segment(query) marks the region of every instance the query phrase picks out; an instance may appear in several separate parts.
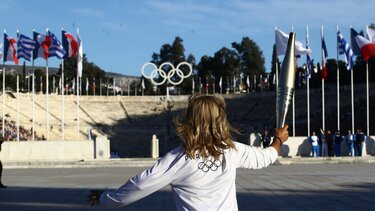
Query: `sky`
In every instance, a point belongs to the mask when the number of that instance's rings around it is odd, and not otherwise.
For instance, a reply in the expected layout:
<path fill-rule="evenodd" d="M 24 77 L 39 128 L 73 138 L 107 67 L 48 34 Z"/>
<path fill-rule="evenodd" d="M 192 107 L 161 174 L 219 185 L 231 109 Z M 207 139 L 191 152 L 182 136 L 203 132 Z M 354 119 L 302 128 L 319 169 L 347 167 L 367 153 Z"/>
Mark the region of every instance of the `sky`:
<path fill-rule="evenodd" d="M 32 37 L 32 29 L 42 34 L 47 28 L 61 39 L 61 28 L 75 35 L 78 27 L 83 44 L 83 50 L 88 60 L 106 71 L 135 76 L 140 76 L 143 64 L 150 61 L 153 53 L 159 53 L 161 46 L 166 43 L 172 44 L 176 36 L 180 36 L 183 40 L 186 56 L 193 53 L 198 63 L 203 55 L 211 56 L 223 47 L 231 48 L 231 42 L 241 42 L 242 38 L 247 36 L 257 43 L 264 55 L 266 72 L 270 72 L 272 52 L 272 48 L 275 42 L 275 27 L 287 33 L 293 30 L 296 34 L 296 39 L 305 44 L 306 26 L 309 27 L 310 46 L 313 52 L 311 57 L 318 63 L 321 59 L 321 45 L 320 30 L 323 25 L 329 58 L 336 58 L 336 32 L 338 26 L 345 39 L 349 41 L 349 30 L 350 26 L 359 31 L 364 30 L 365 26 L 375 22 L 375 6 L 373 0 L 279 0 L 131 0 L 72 0 L 56 1 L 38 0 L 34 1 L 22 0 L 0 0 L 0 27 L 7 31 L 8 36 L 15 37 L 17 29 L 23 34 Z M 49 66 L 59 67 L 60 61 L 56 58 L 50 58 Z M 45 66 L 45 60 L 38 58 L 34 64 Z M 305 61 L 304 57 L 299 60 L 300 66 Z"/>

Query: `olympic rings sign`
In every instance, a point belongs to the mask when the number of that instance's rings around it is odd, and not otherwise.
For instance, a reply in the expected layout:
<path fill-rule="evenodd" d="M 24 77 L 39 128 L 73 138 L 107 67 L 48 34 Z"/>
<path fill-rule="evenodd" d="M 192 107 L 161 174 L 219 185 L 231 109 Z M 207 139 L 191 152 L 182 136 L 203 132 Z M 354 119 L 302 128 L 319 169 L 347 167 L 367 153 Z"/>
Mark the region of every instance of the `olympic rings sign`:
<path fill-rule="evenodd" d="M 199 163 L 198 164 L 198 169 L 202 170 L 204 172 L 208 172 L 209 170 L 216 171 L 221 165 L 221 161 L 219 160 L 210 161 L 212 160 L 207 160 Z"/>
<path fill-rule="evenodd" d="M 190 63 L 184 62 L 179 63 L 176 68 L 175 68 L 173 64 L 169 62 L 165 62 L 160 65 L 158 69 L 154 63 L 145 63 L 142 67 L 142 75 L 146 78 L 151 80 L 154 85 L 158 86 L 163 84 L 168 80 L 169 83 L 173 85 L 177 85 L 181 84 L 184 79 L 189 77 L 192 73 L 192 67 Z M 144 69 L 149 65 L 150 65 L 154 68 L 149 76 L 145 74 Z M 184 72 L 179 68 L 183 65 L 185 65 L 189 68 L 189 73 L 186 75 L 184 75 Z M 164 79 L 160 82 L 157 82 L 153 79 L 156 79 L 158 75 Z M 177 74 L 177 75 L 180 79 L 177 81 L 173 81 L 172 78 Z M 167 67 L 169 66 L 170 70 L 167 74 L 164 70 L 163 67 Z"/>

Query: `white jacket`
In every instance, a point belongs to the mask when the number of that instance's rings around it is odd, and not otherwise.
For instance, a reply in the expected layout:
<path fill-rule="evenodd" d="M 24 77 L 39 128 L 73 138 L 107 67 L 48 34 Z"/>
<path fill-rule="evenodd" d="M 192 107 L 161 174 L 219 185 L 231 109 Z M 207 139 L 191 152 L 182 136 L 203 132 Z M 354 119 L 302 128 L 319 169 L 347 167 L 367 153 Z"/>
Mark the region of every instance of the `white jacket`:
<path fill-rule="evenodd" d="M 272 147 L 264 149 L 250 146 L 235 142 L 236 149 L 227 149 L 220 160 L 215 160 L 211 158 L 204 160 L 197 155 L 197 159 L 191 159 L 186 156 L 183 147 L 177 147 L 158 160 L 154 166 L 129 180 L 121 187 L 117 190 L 113 192 L 105 192 L 101 195 L 100 204 L 106 207 L 118 207 L 127 205 L 144 197 L 162 188 L 167 185 L 171 185 L 176 204 L 177 210 L 238 210 L 236 196 L 236 190 L 235 181 L 237 168 L 259 169 L 270 165 L 276 161 L 278 154 L 276 150 Z"/>

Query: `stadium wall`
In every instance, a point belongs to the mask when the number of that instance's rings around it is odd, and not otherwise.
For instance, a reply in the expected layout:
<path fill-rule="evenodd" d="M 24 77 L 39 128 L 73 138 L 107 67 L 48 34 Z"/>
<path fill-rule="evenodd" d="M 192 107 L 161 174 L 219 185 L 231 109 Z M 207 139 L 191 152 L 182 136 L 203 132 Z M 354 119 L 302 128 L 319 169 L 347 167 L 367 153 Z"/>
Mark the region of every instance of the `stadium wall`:
<path fill-rule="evenodd" d="M 103 159 L 109 159 L 110 155 L 110 142 L 106 137 L 102 136 L 101 137 L 97 137 L 95 141 L 88 141 L 90 140 L 82 141 L 25 141 L 13 142 L 7 141 L 2 144 L 2 149 L 0 155 L 0 159 L 3 161 L 45 161 L 68 160 L 80 160 Z"/>

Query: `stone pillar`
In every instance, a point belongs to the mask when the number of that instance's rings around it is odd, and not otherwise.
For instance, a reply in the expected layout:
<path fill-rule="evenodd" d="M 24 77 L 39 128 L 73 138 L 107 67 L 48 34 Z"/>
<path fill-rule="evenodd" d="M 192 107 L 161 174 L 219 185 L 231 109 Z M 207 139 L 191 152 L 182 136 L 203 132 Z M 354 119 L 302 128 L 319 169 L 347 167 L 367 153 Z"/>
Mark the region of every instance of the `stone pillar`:
<path fill-rule="evenodd" d="M 154 158 L 158 158 L 159 156 L 159 139 L 156 138 L 158 137 L 154 134 L 152 137 L 151 146 L 151 157 Z"/>
<path fill-rule="evenodd" d="M 251 146 L 255 146 L 260 147 L 261 145 L 261 135 L 258 133 L 251 133 L 249 139 L 249 145 Z"/>
<path fill-rule="evenodd" d="M 110 140 L 108 140 L 106 136 L 100 136 L 96 137 L 94 145 L 95 159 L 101 159 L 101 160 L 105 159 L 109 159 L 110 157 Z"/>

